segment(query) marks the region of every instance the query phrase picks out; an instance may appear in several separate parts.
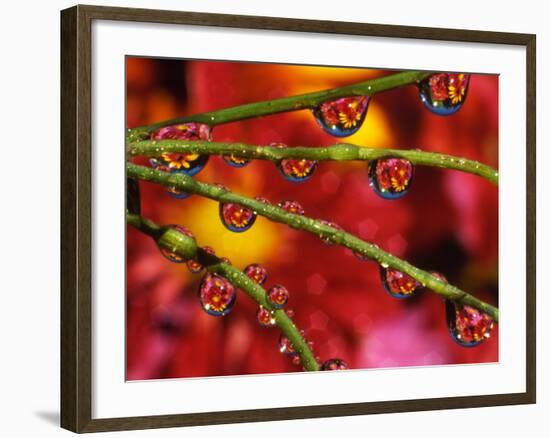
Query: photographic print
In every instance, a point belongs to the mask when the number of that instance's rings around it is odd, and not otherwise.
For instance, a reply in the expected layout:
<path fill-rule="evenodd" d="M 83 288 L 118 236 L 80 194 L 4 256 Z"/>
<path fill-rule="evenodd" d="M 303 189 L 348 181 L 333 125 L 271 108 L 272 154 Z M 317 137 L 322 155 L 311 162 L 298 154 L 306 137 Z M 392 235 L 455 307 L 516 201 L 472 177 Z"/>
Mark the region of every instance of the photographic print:
<path fill-rule="evenodd" d="M 498 362 L 498 75 L 455 72 L 393 71 L 362 68 L 151 58 L 126 56 L 126 122 L 129 162 L 127 170 L 126 378 L 133 380 L 449 365 Z"/>

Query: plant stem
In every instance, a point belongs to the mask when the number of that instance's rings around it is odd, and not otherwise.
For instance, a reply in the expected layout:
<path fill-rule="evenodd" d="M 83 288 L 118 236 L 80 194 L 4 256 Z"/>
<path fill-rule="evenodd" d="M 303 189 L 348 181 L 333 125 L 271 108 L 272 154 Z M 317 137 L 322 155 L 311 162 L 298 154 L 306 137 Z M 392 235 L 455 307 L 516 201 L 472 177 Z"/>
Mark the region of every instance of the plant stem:
<path fill-rule="evenodd" d="M 359 83 L 337 88 L 271 100 L 267 101 L 257 102 L 195 115 L 176 118 L 137 128 L 129 129 L 127 133 L 130 141 L 142 139 L 149 133 L 162 127 L 190 122 L 198 122 L 213 126 L 263 116 L 284 112 L 313 108 L 324 102 L 344 97 L 355 96 L 372 96 L 380 92 L 415 83 L 429 76 L 431 72 L 411 71 L 406 71 Z"/>
<path fill-rule="evenodd" d="M 318 161 L 368 161 L 386 157 L 397 157 L 406 159 L 415 164 L 457 170 L 480 176 L 498 186 L 498 171 L 477 161 L 457 157 L 445 154 L 426 152 L 419 150 L 409 150 L 370 148 L 344 143 L 321 147 L 289 147 L 285 148 L 266 146 L 259 146 L 236 143 L 180 140 L 147 140 L 128 144 L 127 152 L 130 157 L 139 156 L 159 156 L 165 153 L 197 153 L 205 155 L 216 155 L 233 156 L 241 158 L 269 160 L 276 162 L 286 158 L 300 158 Z"/>
<path fill-rule="evenodd" d="M 147 219 L 135 214 L 127 213 L 126 217 L 127 223 L 153 238 L 159 246 L 168 250 L 178 255 L 184 259 L 196 259 L 210 272 L 221 275 L 263 307 L 273 312 L 275 321 L 283 334 L 289 339 L 300 358 L 304 369 L 310 371 L 319 371 L 320 367 L 308 345 L 291 319 L 283 309 L 275 308 L 268 300 L 265 290 L 242 272 L 234 267 L 224 262 L 219 258 L 206 252 L 197 246 L 195 240 L 172 228 L 164 228 Z"/>
<path fill-rule="evenodd" d="M 200 182 L 182 173 L 169 173 L 127 162 L 127 176 L 155 183 L 184 192 L 200 195 L 222 203 L 234 203 L 244 206 L 273 221 L 283 223 L 293 228 L 305 230 L 333 243 L 344 246 L 376 262 L 384 268 L 389 267 L 408 274 L 426 287 L 445 298 L 453 300 L 476 308 L 490 315 L 494 320 L 498 322 L 499 313 L 497 308 L 484 302 L 452 285 L 441 281 L 428 272 L 421 270 L 407 262 L 382 250 L 376 245 L 362 240 L 351 234 L 326 225 L 319 221 L 305 216 L 290 213 L 278 207 L 245 197 L 220 187 Z"/>

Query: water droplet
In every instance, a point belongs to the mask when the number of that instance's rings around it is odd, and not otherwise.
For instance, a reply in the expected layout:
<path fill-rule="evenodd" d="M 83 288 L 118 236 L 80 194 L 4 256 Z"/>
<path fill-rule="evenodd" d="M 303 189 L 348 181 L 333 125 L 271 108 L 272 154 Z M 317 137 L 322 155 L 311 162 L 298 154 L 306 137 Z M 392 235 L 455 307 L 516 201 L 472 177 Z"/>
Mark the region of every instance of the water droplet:
<path fill-rule="evenodd" d="M 207 273 L 201 281 L 199 288 L 199 300 L 202 308 L 209 314 L 215 316 L 223 316 L 232 311 L 236 298 L 236 291 L 233 285 L 226 279 L 216 274 Z"/>
<path fill-rule="evenodd" d="M 242 168 L 249 164 L 251 160 L 247 158 L 238 157 L 232 154 L 231 155 L 222 157 L 225 162 L 229 165 L 236 168 Z"/>
<path fill-rule="evenodd" d="M 436 271 L 431 271 L 430 274 L 439 280 L 445 283 L 448 283 L 448 281 L 446 277 L 442 274 Z"/>
<path fill-rule="evenodd" d="M 294 182 L 302 182 L 308 180 L 312 175 L 317 166 L 317 162 L 312 160 L 303 159 L 297 158 L 299 159 L 284 159 L 278 162 L 277 166 L 282 175 L 289 181 Z"/>
<path fill-rule="evenodd" d="M 271 304 L 277 308 L 281 308 L 288 302 L 289 296 L 289 292 L 284 286 L 280 285 L 273 285 L 267 292 L 267 296 Z"/>
<path fill-rule="evenodd" d="M 157 159 L 151 159 L 150 162 L 153 167 L 160 171 L 167 172 L 173 174 L 184 173 L 179 170 L 171 168 L 165 165 L 160 163 Z M 186 192 L 177 190 L 174 186 L 165 188 L 165 192 L 172 197 L 176 199 L 184 199 L 190 196 L 190 194 Z"/>
<path fill-rule="evenodd" d="M 407 298 L 412 296 L 421 286 L 420 282 L 419 282 L 407 274 L 392 268 L 387 268 L 381 267 L 380 272 L 383 285 L 385 289 L 392 297 L 399 298 Z"/>
<path fill-rule="evenodd" d="M 288 317 L 292 319 L 293 318 L 295 314 L 293 309 L 286 309 L 286 311 L 285 312 Z"/>
<path fill-rule="evenodd" d="M 490 316 L 483 312 L 470 306 L 461 304 L 451 300 L 446 300 L 446 315 L 448 327 L 452 338 L 461 346 L 470 347 L 477 346 L 485 340 L 489 338 L 494 325 L 494 321 Z"/>
<path fill-rule="evenodd" d="M 187 267 L 190 272 L 194 274 L 196 274 L 200 272 L 203 268 L 203 266 L 197 261 L 193 259 L 191 259 L 187 261 Z M 204 246 L 202 249 L 209 254 L 214 255 L 215 255 L 215 251 L 212 247 L 208 246 Z"/>
<path fill-rule="evenodd" d="M 468 87 L 470 80 L 470 75 L 461 73 L 438 73 L 422 80 L 418 85 L 419 89 L 420 98 L 424 105 L 433 113 L 444 116 L 453 114 L 461 108 L 466 98 Z"/>
<path fill-rule="evenodd" d="M 292 357 L 297 355 L 297 353 L 294 348 L 294 347 L 291 342 L 286 336 L 282 335 L 281 335 L 279 339 L 279 348 L 280 352 L 284 354 Z"/>
<path fill-rule="evenodd" d="M 256 196 L 254 199 L 259 202 L 270 205 L 270 201 L 264 197 L 260 196 Z"/>
<path fill-rule="evenodd" d="M 220 203 L 219 212 L 221 220 L 224 226 L 231 231 L 236 232 L 243 232 L 251 228 L 257 217 L 254 211 L 246 207 L 233 203 Z"/>
<path fill-rule="evenodd" d="M 407 160 L 399 158 L 386 158 L 372 161 L 369 166 L 369 176 L 370 182 L 375 192 L 382 197 L 386 199 L 396 199 L 401 197 L 406 194 L 409 189 L 413 175 L 413 166 L 411 162 Z"/>
<path fill-rule="evenodd" d="M 313 109 L 313 113 L 320 126 L 329 134 L 338 137 L 346 137 L 355 133 L 361 126 L 366 116 L 369 100 L 369 96 L 355 96 L 351 97 L 347 97 L 324 103 Z"/>
<path fill-rule="evenodd" d="M 300 365 L 301 363 L 301 358 L 298 356 L 294 356 L 292 359 L 292 363 L 295 365 Z"/>
<path fill-rule="evenodd" d="M 224 263 L 228 265 L 232 265 L 232 262 L 226 257 L 221 257 L 221 259 L 220 259 L 222 263 Z"/>
<path fill-rule="evenodd" d="M 326 226 L 333 228 L 338 231 L 344 231 L 343 228 L 334 222 L 324 220 L 320 220 L 321 223 Z M 327 236 L 321 235 L 320 237 L 323 242 L 328 245 L 332 245 L 333 243 L 330 238 L 331 237 Z"/>
<path fill-rule="evenodd" d="M 164 152 L 155 160 L 158 164 L 169 167 L 171 170 L 181 172 L 191 176 L 195 175 L 203 169 L 209 159 L 209 155 L 202 155 L 195 153 Z M 184 140 L 193 140 L 191 141 L 202 140 L 209 141 L 211 138 L 211 131 L 208 125 L 190 122 L 190 123 L 180 124 L 161 128 L 151 134 L 151 140 L 158 140 L 173 139 Z M 151 164 L 156 167 L 152 162 Z"/>
<path fill-rule="evenodd" d="M 267 279 L 268 274 L 267 269 L 259 264 L 251 264 L 246 266 L 243 272 L 252 280 L 258 284 L 263 285 Z"/>
<path fill-rule="evenodd" d="M 270 327 L 274 325 L 276 323 L 273 312 L 261 306 L 260 306 L 258 310 L 256 315 L 258 323 L 263 327 Z"/>
<path fill-rule="evenodd" d="M 284 200 L 278 203 L 278 207 L 279 207 L 288 212 L 291 213 L 299 215 L 304 215 L 305 213 L 304 209 L 301 205 L 301 204 L 296 201 L 292 200 Z"/>
<path fill-rule="evenodd" d="M 361 260 L 362 261 L 366 261 L 371 259 L 366 255 L 365 255 L 358 251 L 353 251 L 353 253 L 357 259 Z"/>
<path fill-rule="evenodd" d="M 182 257 L 175 252 L 175 248 L 171 249 L 164 248 L 159 246 L 159 250 L 164 257 L 170 261 L 176 263 L 181 263 L 185 261 Z M 180 225 L 172 224 L 167 226 L 163 228 L 169 228 L 177 231 L 193 239 L 194 239 L 194 235 L 186 228 Z"/>
<path fill-rule="evenodd" d="M 336 358 L 332 358 L 325 361 L 321 366 L 321 370 L 324 371 L 331 371 L 344 370 L 348 369 L 348 366 L 346 362 L 341 359 Z"/>

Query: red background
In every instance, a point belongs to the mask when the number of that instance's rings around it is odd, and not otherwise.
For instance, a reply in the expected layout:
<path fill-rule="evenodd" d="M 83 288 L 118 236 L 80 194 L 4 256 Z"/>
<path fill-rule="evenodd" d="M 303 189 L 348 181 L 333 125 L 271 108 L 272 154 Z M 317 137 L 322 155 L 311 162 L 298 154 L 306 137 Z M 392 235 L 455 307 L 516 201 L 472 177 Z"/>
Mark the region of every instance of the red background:
<path fill-rule="evenodd" d="M 347 249 L 323 244 L 317 237 L 259 218 L 249 231 L 239 234 L 228 231 L 220 223 L 217 203 L 194 196 L 184 200 L 171 199 L 160 186 L 141 182 L 142 214 L 161 224 L 179 223 L 192 230 L 201 246 L 209 245 L 240 269 L 250 263 L 261 263 L 270 271 L 266 287 L 279 282 L 288 288 L 292 296 L 287 306 L 295 311 L 295 322 L 314 343 L 314 352 L 323 360 L 333 357 L 343 358 L 352 368 L 369 368 L 487 362 L 498 361 L 498 325 L 489 340 L 476 348 L 459 347 L 450 337 L 446 328 L 443 299 L 426 290 L 409 300 L 396 300 L 383 291 L 376 263 L 359 261 Z M 455 171 L 417 166 L 409 194 L 398 200 L 383 200 L 369 187 L 366 163 L 320 163 L 312 179 L 300 184 L 285 181 L 272 163 L 257 161 L 240 170 L 230 167 L 218 157 L 211 157 L 205 169 L 195 177 L 202 181 L 223 183 L 236 192 L 252 197 L 262 195 L 274 203 L 284 199 L 295 199 L 303 205 L 308 216 L 334 221 L 343 228 L 424 269 L 441 271 L 452 283 L 497 306 L 498 302 L 498 189 L 481 178 Z M 162 257 L 152 240 L 128 226 L 127 235 L 127 376 L 129 380 L 297 371 L 301 369 L 278 351 L 278 328 L 264 329 L 256 325 L 256 303 L 239 291 L 234 310 L 225 317 L 211 317 L 199 307 L 197 291 L 201 275 L 191 275 L 183 265 L 173 264 Z M 378 94 L 371 101 L 365 123 L 355 135 L 340 140 L 322 132 L 309 111 L 292 112 L 214 127 L 213 141 L 234 141 L 263 145 L 278 141 L 288 145 L 321 146 L 344 141 L 369 147 L 414 148 L 466 157 L 498 168 L 498 76 L 472 75 L 466 103 L 455 115 L 443 117 L 432 114 L 421 104 L 416 87 L 410 86 Z M 134 127 L 176 117 L 252 102 L 346 85 L 388 74 L 380 70 L 127 58 L 127 128 Z"/>

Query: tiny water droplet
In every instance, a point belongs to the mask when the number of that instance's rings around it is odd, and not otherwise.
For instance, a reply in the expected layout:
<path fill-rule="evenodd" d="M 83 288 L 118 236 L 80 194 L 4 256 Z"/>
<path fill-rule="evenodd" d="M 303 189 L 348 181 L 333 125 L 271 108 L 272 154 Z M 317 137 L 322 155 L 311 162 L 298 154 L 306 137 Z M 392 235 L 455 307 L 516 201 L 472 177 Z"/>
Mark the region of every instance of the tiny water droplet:
<path fill-rule="evenodd" d="M 215 316 L 223 316 L 232 311 L 236 298 L 236 291 L 233 285 L 226 279 L 217 274 L 207 273 L 202 279 L 199 288 L 199 300 L 202 308 L 209 314 Z"/>
<path fill-rule="evenodd" d="M 338 231 L 344 231 L 343 228 L 334 222 L 324 220 L 320 220 L 320 222 L 324 225 L 332 228 Z M 333 243 L 330 237 L 324 235 L 320 235 L 320 237 L 323 242 L 328 245 L 332 245 Z"/>
<path fill-rule="evenodd" d="M 280 285 L 274 285 L 267 291 L 267 295 L 268 299 L 273 306 L 277 308 L 281 308 L 288 302 L 289 296 L 289 292 L 284 286 Z"/>
<path fill-rule="evenodd" d="M 431 271 L 430 274 L 439 280 L 445 283 L 448 283 L 448 281 L 446 277 L 442 274 L 436 271 Z"/>
<path fill-rule="evenodd" d="M 341 359 L 336 358 L 332 358 L 325 361 L 321 366 L 321 370 L 324 371 L 331 371 L 344 370 L 348 369 L 348 366 L 346 362 Z"/>
<path fill-rule="evenodd" d="M 399 158 L 384 158 L 372 161 L 369 165 L 369 177 L 371 185 L 376 193 L 385 199 L 396 199 L 401 197 L 406 194 L 410 187 L 413 175 L 413 166 L 411 162 L 407 160 Z"/>
<path fill-rule="evenodd" d="M 226 257 L 221 257 L 221 259 L 220 259 L 222 263 L 224 263 L 228 265 L 232 265 L 232 262 Z"/>
<path fill-rule="evenodd" d="M 410 298 L 421 286 L 420 282 L 419 282 L 407 274 L 392 268 L 385 268 L 381 266 L 380 271 L 381 279 L 384 287 L 390 296 L 397 298 Z"/>
<path fill-rule="evenodd" d="M 253 210 L 235 203 L 220 203 L 219 210 L 220 217 L 223 224 L 228 230 L 235 232 L 244 232 L 251 228 L 255 221 L 257 216 Z"/>
<path fill-rule="evenodd" d="M 445 116 L 453 114 L 461 108 L 466 98 L 468 88 L 470 80 L 470 75 L 462 73 L 437 73 L 422 80 L 418 85 L 420 98 L 426 108 L 435 114 Z"/>
<path fill-rule="evenodd" d="M 338 99 L 330 102 L 325 102 L 313 109 L 313 113 L 317 121 L 324 131 L 331 135 L 338 137 L 346 137 L 351 135 L 358 131 L 364 121 L 367 111 L 368 105 L 370 100 L 368 96 L 353 96 Z"/>
<path fill-rule="evenodd" d="M 483 312 L 470 306 L 461 304 L 451 300 L 446 300 L 446 313 L 447 323 L 451 337 L 460 345 L 466 347 L 470 347 L 477 346 L 490 337 L 491 331 L 494 325 L 494 321 L 490 316 Z"/>
<path fill-rule="evenodd" d="M 292 200 L 284 200 L 278 203 L 278 207 L 279 207 L 288 212 L 291 213 L 299 215 L 304 215 L 305 213 L 304 209 L 301 205 L 301 204 L 296 201 Z"/>
<path fill-rule="evenodd" d="M 256 317 L 258 322 L 260 326 L 265 327 L 272 327 L 276 323 L 273 312 L 261 306 L 260 306 L 257 312 Z"/>
<path fill-rule="evenodd" d="M 267 269 L 259 264 L 251 264 L 247 266 L 243 271 L 248 277 L 259 285 L 263 285 L 267 279 L 268 275 Z"/>
<path fill-rule="evenodd" d="M 159 246 L 159 249 L 162 255 L 168 260 L 175 263 L 181 263 L 185 261 L 180 255 L 176 254 L 176 248 L 169 249 L 165 248 Z M 175 224 L 171 224 L 164 227 L 165 229 L 169 228 L 177 231 L 193 239 L 195 239 L 193 234 L 186 228 L 180 225 Z"/>

